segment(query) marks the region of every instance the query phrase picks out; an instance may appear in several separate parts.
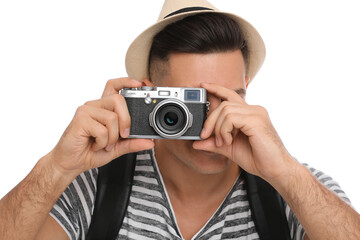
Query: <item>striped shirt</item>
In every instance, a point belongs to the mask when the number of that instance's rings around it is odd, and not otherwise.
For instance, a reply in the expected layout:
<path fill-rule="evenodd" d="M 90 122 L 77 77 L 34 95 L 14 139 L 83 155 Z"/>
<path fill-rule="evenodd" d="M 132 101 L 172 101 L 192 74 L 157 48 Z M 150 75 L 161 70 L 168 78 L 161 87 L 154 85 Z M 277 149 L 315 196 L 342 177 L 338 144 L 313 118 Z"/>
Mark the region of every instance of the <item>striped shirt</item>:
<path fill-rule="evenodd" d="M 129 204 L 127 210 L 123 223 L 118 235 L 117 239 L 183 239 L 176 221 L 175 215 L 173 210 L 152 150 L 137 153 L 135 170 Z M 192 239 L 201 240 L 209 239 L 213 240 L 218 239 L 259 239 L 252 217 L 244 181 L 241 174 L 234 184 L 231 190 L 213 215 Z M 81 174 L 72 182 L 60 197 L 49 214 L 63 227 L 63 228 L 71 240 L 80 239 L 85 239 L 86 234 L 90 224 L 93 210 L 96 193 L 96 184 L 98 169 L 92 169 Z M 351 203 L 344 192 L 340 189 L 339 185 L 328 176 L 306 165 L 317 179 L 347 202 Z M 301 225 L 287 204 L 284 202 L 289 227 L 292 239 L 302 239 L 305 233 Z"/>

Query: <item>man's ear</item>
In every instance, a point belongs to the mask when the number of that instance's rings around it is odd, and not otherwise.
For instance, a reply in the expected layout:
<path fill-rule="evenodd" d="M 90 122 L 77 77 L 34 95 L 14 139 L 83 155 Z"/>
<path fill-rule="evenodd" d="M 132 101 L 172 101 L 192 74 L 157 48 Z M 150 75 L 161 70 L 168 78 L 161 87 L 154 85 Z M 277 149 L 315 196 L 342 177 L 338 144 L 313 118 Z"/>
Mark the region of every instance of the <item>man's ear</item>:
<path fill-rule="evenodd" d="M 143 83 L 142 81 L 143 85 L 144 86 L 149 86 L 154 87 L 154 84 L 148 79 L 147 78 L 143 79 Z"/>
<path fill-rule="evenodd" d="M 247 76 L 245 76 L 245 80 L 246 88 L 247 89 L 250 82 L 250 78 Z"/>

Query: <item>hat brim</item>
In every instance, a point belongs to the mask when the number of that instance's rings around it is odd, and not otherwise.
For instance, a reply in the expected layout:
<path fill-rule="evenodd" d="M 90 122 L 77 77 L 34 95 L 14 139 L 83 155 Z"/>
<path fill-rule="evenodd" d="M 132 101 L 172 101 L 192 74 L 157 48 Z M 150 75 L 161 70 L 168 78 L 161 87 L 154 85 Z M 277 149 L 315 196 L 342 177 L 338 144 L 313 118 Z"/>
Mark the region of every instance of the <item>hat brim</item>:
<path fill-rule="evenodd" d="M 154 36 L 161 31 L 168 25 L 189 16 L 208 12 L 225 14 L 235 20 L 239 25 L 243 33 L 248 46 L 248 63 L 246 67 L 246 74 L 252 81 L 264 62 L 266 52 L 265 45 L 260 35 L 252 25 L 242 18 L 236 15 L 231 13 L 209 10 L 202 10 L 200 11 L 196 11 L 179 14 L 162 20 L 154 24 L 141 33 L 130 45 L 127 52 L 125 62 L 126 70 L 130 78 L 141 81 L 146 78 L 149 78 L 148 63 L 150 51 Z"/>

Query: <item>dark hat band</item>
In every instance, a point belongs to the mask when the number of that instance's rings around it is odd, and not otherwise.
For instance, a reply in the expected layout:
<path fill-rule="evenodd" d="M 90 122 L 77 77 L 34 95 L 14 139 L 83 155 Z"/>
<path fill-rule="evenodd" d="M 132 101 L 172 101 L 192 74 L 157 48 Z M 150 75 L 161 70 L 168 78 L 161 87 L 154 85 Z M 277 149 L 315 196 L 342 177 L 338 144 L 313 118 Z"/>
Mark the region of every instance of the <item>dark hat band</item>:
<path fill-rule="evenodd" d="M 215 10 L 213 9 L 202 7 L 189 7 L 187 8 L 183 8 L 171 13 L 164 17 L 164 19 L 165 19 L 174 15 L 180 14 L 182 13 L 195 11 L 204 10 L 213 10 L 211 11 Z"/>

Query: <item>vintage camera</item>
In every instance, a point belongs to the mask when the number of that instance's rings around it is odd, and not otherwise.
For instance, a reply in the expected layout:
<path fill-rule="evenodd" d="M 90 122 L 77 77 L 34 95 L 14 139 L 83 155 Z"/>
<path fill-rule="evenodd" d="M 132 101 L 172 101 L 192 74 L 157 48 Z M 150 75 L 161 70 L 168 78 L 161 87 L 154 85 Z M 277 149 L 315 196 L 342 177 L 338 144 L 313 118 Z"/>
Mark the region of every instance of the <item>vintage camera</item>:
<path fill-rule="evenodd" d="M 130 138 L 149 138 L 153 139 L 162 138 L 174 139 L 197 140 L 201 140 L 200 135 L 207 113 L 209 106 L 206 96 L 206 90 L 202 88 L 187 88 L 165 87 L 156 87 L 143 86 L 143 87 L 130 89 L 124 88 L 119 93 L 125 97 L 131 120 Z"/>

